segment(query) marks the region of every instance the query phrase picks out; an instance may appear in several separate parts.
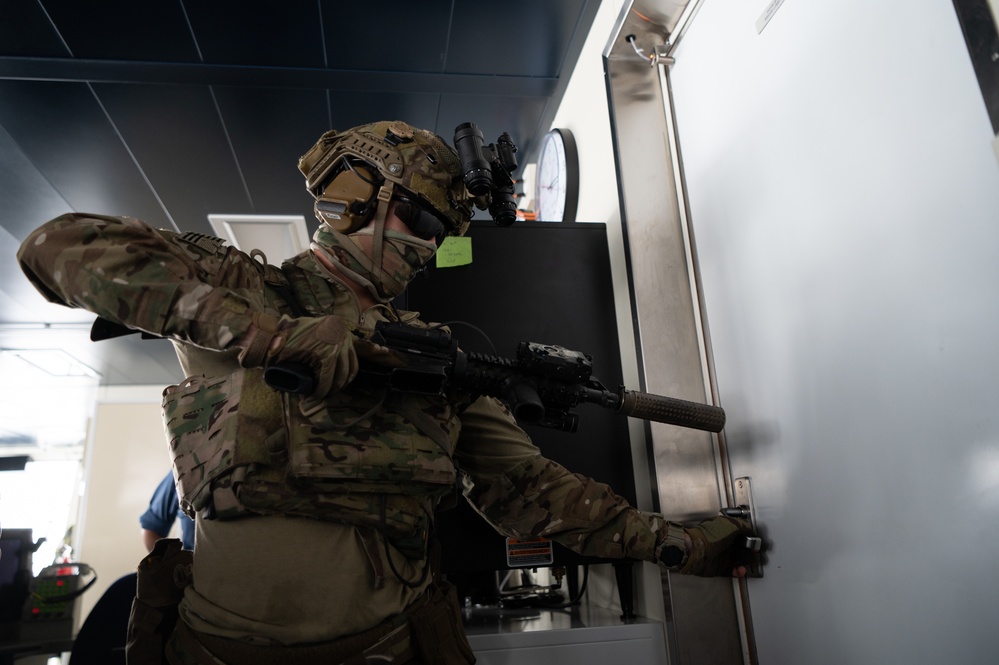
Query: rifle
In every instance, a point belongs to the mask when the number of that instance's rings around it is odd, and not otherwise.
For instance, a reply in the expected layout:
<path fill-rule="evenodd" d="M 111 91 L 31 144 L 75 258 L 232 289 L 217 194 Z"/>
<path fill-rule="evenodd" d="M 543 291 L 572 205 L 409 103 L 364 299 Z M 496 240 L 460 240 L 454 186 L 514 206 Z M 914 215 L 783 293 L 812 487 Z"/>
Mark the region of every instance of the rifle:
<path fill-rule="evenodd" d="M 525 342 L 519 343 L 516 360 L 460 350 L 457 342 L 448 331 L 441 329 L 424 329 L 393 322 L 378 322 L 372 335 L 357 342 L 363 367 L 356 380 L 373 382 L 399 392 L 426 395 L 443 395 L 448 388 L 496 397 L 507 403 L 519 421 L 569 432 L 576 432 L 579 419 L 572 409 L 582 402 L 593 403 L 631 417 L 719 433 L 725 425 L 725 410 L 715 406 L 619 388 L 616 392 L 607 389 L 592 376 L 591 356 L 556 345 Z M 264 380 L 275 389 L 306 395 L 313 391 L 313 377 L 307 367 L 284 364 L 265 368 Z M 393 367 L 363 362 L 364 343 L 386 346 L 400 362 Z"/>

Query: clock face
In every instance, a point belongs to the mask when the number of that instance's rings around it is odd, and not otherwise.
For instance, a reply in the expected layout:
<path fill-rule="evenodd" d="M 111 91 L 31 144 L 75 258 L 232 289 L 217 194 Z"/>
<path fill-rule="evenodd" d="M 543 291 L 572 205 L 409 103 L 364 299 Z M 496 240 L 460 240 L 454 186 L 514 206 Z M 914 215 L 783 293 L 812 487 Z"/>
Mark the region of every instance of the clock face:
<path fill-rule="evenodd" d="M 578 165 L 574 139 L 569 131 L 556 129 L 545 135 L 541 148 L 536 169 L 535 210 L 538 221 L 574 221 L 578 199 Z"/>

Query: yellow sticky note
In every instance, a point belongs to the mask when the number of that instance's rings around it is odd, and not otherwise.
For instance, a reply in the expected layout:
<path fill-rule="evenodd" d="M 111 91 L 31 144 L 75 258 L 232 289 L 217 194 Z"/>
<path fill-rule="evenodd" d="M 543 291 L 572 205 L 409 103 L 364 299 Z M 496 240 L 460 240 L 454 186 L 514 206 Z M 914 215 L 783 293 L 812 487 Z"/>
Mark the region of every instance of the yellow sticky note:
<path fill-rule="evenodd" d="M 441 268 L 448 268 L 472 264 L 472 242 L 470 237 L 463 237 L 447 236 L 438 249 L 436 256 L 436 267 Z"/>

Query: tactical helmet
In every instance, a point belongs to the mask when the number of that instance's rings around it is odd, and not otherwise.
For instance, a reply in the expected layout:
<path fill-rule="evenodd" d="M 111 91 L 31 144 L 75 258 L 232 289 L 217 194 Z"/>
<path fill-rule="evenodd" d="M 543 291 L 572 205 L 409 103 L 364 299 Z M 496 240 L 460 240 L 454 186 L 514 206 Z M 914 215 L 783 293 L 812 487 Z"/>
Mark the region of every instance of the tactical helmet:
<path fill-rule="evenodd" d="M 306 176 L 306 188 L 316 200 L 315 211 L 317 218 L 339 233 L 350 234 L 367 225 L 380 203 L 385 204 L 398 189 L 433 209 L 444 224 L 447 235 L 462 235 L 467 231 L 472 214 L 472 200 L 463 183 L 458 155 L 442 138 L 431 132 L 413 127 L 403 121 L 382 121 L 356 127 L 343 132 L 329 131 L 299 160 L 299 170 Z"/>

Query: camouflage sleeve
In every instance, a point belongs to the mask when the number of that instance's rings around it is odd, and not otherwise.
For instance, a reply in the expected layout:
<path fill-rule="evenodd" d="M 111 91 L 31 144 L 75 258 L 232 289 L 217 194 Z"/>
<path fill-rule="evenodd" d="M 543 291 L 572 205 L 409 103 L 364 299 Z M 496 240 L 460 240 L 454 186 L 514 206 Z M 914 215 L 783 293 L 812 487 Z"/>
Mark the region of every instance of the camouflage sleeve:
<path fill-rule="evenodd" d="M 541 537 L 552 539 L 581 554 L 609 558 L 632 558 L 653 561 L 655 546 L 664 521 L 660 515 L 642 512 L 632 507 L 607 485 L 572 472 L 543 456 L 503 403 L 491 398 L 480 398 L 462 414 L 462 427 L 456 458 L 463 472 L 464 494 L 474 509 L 501 533 L 514 538 Z"/>
<path fill-rule="evenodd" d="M 215 286 L 213 270 L 221 261 L 204 261 L 206 252 L 199 253 L 194 245 L 177 242 L 176 234 L 155 230 L 137 219 L 86 214 L 67 214 L 46 223 L 30 234 L 21 245 L 17 257 L 22 270 L 37 289 L 51 302 L 85 309 L 113 322 L 156 335 L 189 342 L 201 347 L 222 350 L 245 334 L 252 322 L 253 304 L 240 290 Z"/>

